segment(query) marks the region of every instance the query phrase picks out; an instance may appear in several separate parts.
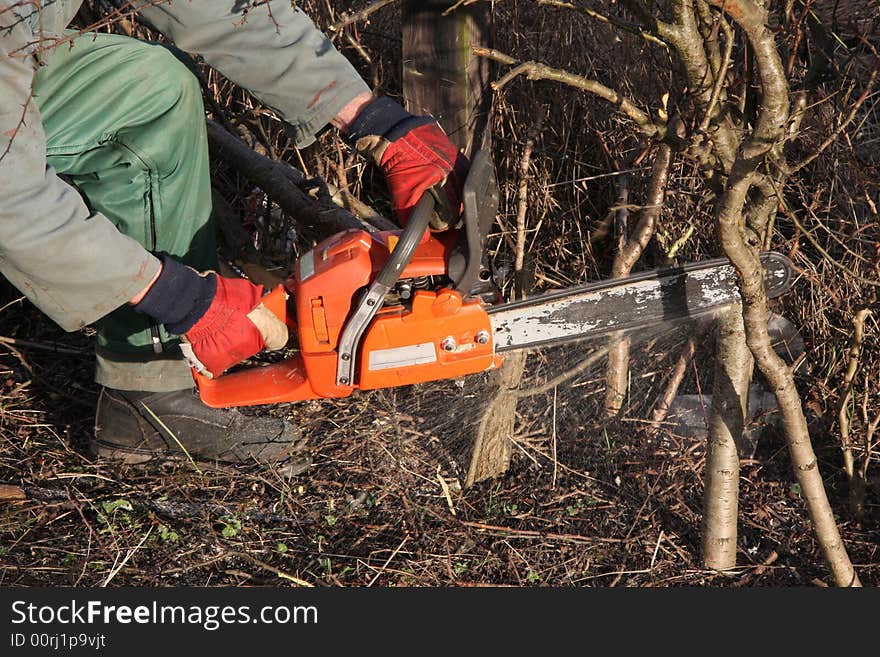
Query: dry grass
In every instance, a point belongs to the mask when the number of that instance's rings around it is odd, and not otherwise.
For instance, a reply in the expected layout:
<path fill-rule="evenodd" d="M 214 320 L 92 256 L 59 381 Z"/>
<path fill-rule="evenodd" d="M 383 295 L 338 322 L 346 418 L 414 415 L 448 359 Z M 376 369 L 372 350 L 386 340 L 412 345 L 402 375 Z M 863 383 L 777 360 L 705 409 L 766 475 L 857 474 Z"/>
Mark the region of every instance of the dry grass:
<path fill-rule="evenodd" d="M 512 468 L 505 477 L 461 492 L 455 485 L 467 463 L 459 428 L 477 419 L 479 379 L 359 394 L 351 398 L 258 409 L 288 416 L 302 425 L 316 463 L 307 474 L 286 482 L 267 470 L 195 472 L 185 465 L 150 470 L 122 469 L 88 462 L 80 453 L 91 427 L 96 388 L 92 381 L 89 333 L 64 335 L 4 281 L 0 335 L 38 342 L 46 348 L 0 346 L 4 386 L 0 403 L 0 482 L 24 488 L 29 498 L 0 506 L 0 584 L 10 586 L 76 585 L 294 585 L 291 577 L 317 585 L 787 586 L 831 583 L 818 550 L 782 439 L 768 421 L 753 458 L 742 461 L 739 569 L 723 575 L 702 570 L 699 559 L 703 444 L 670 431 L 650 432 L 646 424 L 688 332 L 671 328 L 638 337 L 627 405 L 620 420 L 602 423 L 602 369 L 590 368 L 553 392 L 527 398 L 520 404 Z M 866 103 L 862 121 L 793 181 L 787 197 L 793 213 L 832 258 L 823 257 L 783 211 L 777 221 L 772 247 L 791 256 L 801 271 L 794 290 L 774 307 L 798 326 L 807 346 L 807 364 L 798 376 L 821 469 L 852 560 L 866 586 L 880 582 L 880 506 L 875 485 L 870 486 L 863 517 L 850 515 L 836 419 L 852 315 L 869 300 L 877 274 L 877 219 L 876 96 Z M 540 113 L 547 116 L 532 155 L 527 245 L 538 290 L 601 278 L 608 274 L 614 241 L 603 233 L 616 195 L 616 176 L 643 148 L 631 129 L 602 102 L 556 84 L 518 79 L 496 96 L 494 154 L 502 191 L 501 212 L 490 245 L 496 267 L 508 272 L 513 262 L 517 172 L 525 138 Z M 539 8 L 523 0 L 496 3 L 496 47 L 523 60 L 534 59 L 610 83 L 648 109 L 656 107 L 676 76 L 663 49 L 571 13 Z M 389 208 L 378 172 L 350 155 L 330 132 L 309 149 L 297 153 L 279 126 L 238 89 L 209 72 L 206 93 L 270 155 L 342 186 L 383 212 Z M 660 236 L 637 267 L 665 264 L 664 249 L 694 229 L 680 249 L 680 262 L 716 256 L 710 193 L 693 163 L 676 159 Z M 385 92 L 399 96 L 399 19 L 393 3 L 338 37 L 338 46 Z M 880 408 L 876 382 L 880 366 L 877 319 L 871 315 L 854 390 L 852 432 L 861 437 Z M 523 387 L 538 383 L 586 354 L 587 346 L 543 351 L 532 358 Z M 701 340 L 681 392 L 711 390 L 711 335 Z M 806 129 L 806 147 L 821 141 L 846 104 L 832 95 Z M 222 162 L 215 162 L 215 184 L 238 208 L 252 189 Z M 827 89 L 843 89 L 860 62 L 842 56 Z M 649 161 L 630 168 L 633 199 L 641 198 Z M 333 23 L 325 2 L 305 2 L 321 26 Z M 268 251 L 280 266 L 289 265 L 289 253 Z M 300 235 L 296 249 L 308 248 L 317 235 Z M 52 353 L 56 343 L 86 354 Z M 869 476 L 876 477 L 877 456 L 871 456 Z"/>

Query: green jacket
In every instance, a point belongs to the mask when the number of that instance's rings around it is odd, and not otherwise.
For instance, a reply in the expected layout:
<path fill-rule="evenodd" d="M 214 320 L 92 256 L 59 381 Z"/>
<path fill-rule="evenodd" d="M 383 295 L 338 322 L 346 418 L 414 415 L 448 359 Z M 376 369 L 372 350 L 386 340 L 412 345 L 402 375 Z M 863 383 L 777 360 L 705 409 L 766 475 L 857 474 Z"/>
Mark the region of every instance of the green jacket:
<path fill-rule="evenodd" d="M 46 161 L 46 144 L 39 113 L 30 95 L 35 72 L 53 47 L 64 47 L 64 30 L 79 8 L 82 0 L 41 0 L 42 7 L 18 0 L 0 0 L 0 271 L 37 306 L 65 330 L 75 330 L 95 322 L 139 293 L 159 267 L 158 260 L 134 240 L 120 233 L 106 217 L 88 209 L 78 192 L 58 177 Z M 152 7 L 149 0 L 135 0 L 140 15 L 184 51 L 200 54 L 209 65 L 251 92 L 289 124 L 298 147 L 306 146 L 354 96 L 370 88 L 306 15 L 285 0 L 268 4 L 236 0 L 165 0 Z"/>

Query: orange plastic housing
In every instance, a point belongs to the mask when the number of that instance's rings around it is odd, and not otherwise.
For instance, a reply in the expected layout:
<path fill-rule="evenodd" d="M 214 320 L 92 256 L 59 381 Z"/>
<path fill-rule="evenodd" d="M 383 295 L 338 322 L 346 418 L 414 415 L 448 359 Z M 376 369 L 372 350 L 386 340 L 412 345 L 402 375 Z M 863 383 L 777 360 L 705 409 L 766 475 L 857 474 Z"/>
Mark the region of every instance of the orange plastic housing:
<path fill-rule="evenodd" d="M 286 321 L 299 340 L 299 353 L 277 364 L 247 368 L 212 379 L 193 373 L 203 401 L 211 407 L 230 407 L 348 396 L 355 389 L 375 389 L 453 378 L 498 367 L 503 359 L 495 354 L 489 317 L 480 300 L 463 301 L 457 292 L 446 289 L 414 292 L 411 304 L 382 308 L 367 328 L 355 360 L 358 364 L 354 385 L 336 385 L 338 340 L 354 304 L 385 264 L 400 231 L 373 233 L 350 229 L 326 239 L 299 259 L 295 273 L 285 284 L 293 299 L 284 304 L 285 292 L 280 286 L 263 300 L 274 313 Z M 418 247 L 400 280 L 444 274 L 455 235 L 441 232 L 440 236 L 429 235 Z M 296 321 L 289 319 L 284 306 L 294 304 Z"/>

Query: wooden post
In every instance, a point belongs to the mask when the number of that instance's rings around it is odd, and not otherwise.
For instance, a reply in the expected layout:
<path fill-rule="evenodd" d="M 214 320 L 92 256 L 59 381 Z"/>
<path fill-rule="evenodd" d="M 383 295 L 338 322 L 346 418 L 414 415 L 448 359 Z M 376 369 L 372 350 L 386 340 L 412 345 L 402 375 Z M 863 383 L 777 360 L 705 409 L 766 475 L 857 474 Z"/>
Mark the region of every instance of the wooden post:
<path fill-rule="evenodd" d="M 445 17 L 442 13 L 456 3 L 449 0 L 405 0 L 402 5 L 403 81 L 404 102 L 408 110 L 416 114 L 431 114 L 436 118 L 452 141 L 468 156 L 472 156 L 475 148 L 488 148 L 490 144 L 490 127 L 489 122 L 492 95 L 489 85 L 490 66 L 487 59 L 474 56 L 471 49 L 476 46 L 491 47 L 491 9 L 485 2 L 459 8 Z"/>
<path fill-rule="evenodd" d="M 442 13 L 456 3 L 450 0 L 403 0 L 403 93 L 407 109 L 416 114 L 431 114 L 437 119 L 452 141 L 470 158 L 476 149 L 491 149 L 491 109 L 492 93 L 489 85 L 492 72 L 488 59 L 473 56 L 472 47 L 491 47 L 491 12 L 487 2 L 460 7 L 445 17 Z M 508 469 L 512 453 L 511 435 L 514 429 L 516 400 L 510 391 L 518 386 L 525 361 L 524 354 L 508 355 L 504 367 L 489 376 L 486 384 L 493 393 L 471 438 L 470 462 L 464 486 L 504 474 Z"/>

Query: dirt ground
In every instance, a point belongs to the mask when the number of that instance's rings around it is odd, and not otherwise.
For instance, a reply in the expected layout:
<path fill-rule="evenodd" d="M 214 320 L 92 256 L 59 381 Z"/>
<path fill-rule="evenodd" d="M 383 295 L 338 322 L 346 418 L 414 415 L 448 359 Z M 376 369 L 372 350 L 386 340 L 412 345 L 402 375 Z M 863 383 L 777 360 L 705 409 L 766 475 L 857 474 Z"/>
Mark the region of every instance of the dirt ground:
<path fill-rule="evenodd" d="M 84 456 L 97 397 L 91 329 L 65 335 L 3 279 L 0 299 L 0 586 L 457 586 L 649 586 L 774 587 L 834 585 L 816 542 L 783 437 L 770 414 L 754 419 L 755 449 L 741 460 L 738 567 L 723 574 L 702 569 L 700 551 L 705 441 L 671 424 L 654 431 L 647 422 L 691 328 L 664 327 L 635 336 L 630 390 L 621 417 L 606 422 L 602 413 L 604 386 L 601 362 L 547 393 L 526 397 L 519 403 L 511 468 L 505 475 L 462 490 L 469 454 L 468 430 L 476 422 L 488 390 L 481 374 L 458 381 L 354 394 L 351 398 L 252 408 L 246 412 L 284 415 L 301 426 L 313 465 L 301 475 L 285 480 L 270 468 L 212 469 L 184 461 L 144 469 L 92 462 Z M 836 417 L 853 313 L 869 292 L 851 272 L 874 275 L 862 262 L 875 257 L 878 161 L 864 154 L 875 136 L 867 113 L 854 144 L 832 150 L 792 185 L 791 195 L 814 205 L 832 230 L 817 233 L 827 251 L 852 270 L 843 274 L 801 239 L 801 233 L 781 216 L 771 246 L 791 256 L 799 272 L 793 290 L 772 308 L 795 324 L 805 344 L 806 362 L 796 376 L 822 474 L 847 550 L 864 585 L 880 584 L 880 501 L 877 496 L 876 453 L 869 464 L 864 514 L 858 519 L 850 512 Z M 498 271 L 509 271 L 520 158 L 526 136 L 539 115 L 548 117 L 536 141 L 529 192 L 530 252 L 537 290 L 607 277 L 613 244 L 601 235 L 616 194 L 614 167 L 641 149 L 629 129 L 604 105 L 575 90 L 521 80 L 495 96 L 494 152 L 503 200 L 490 246 Z M 658 84 L 669 65 L 654 47 L 628 37 L 609 41 L 607 27 L 581 16 L 533 8 L 533 3 L 511 0 L 496 4 L 497 48 L 616 82 L 653 107 L 664 91 Z M 384 212 L 388 204 L 376 172 L 346 154 L 332 134 L 298 154 L 273 119 L 231 84 L 210 73 L 205 90 L 243 131 L 259 135 L 275 157 L 339 183 L 342 176 L 352 193 Z M 657 245 L 681 240 L 680 262 L 717 256 L 709 197 L 689 162 L 676 161 Z M 399 18 L 393 5 L 337 38 L 337 46 L 388 93 L 399 92 Z M 862 433 L 876 413 L 877 325 L 869 321 L 862 370 L 855 383 L 854 430 Z M 579 344 L 530 354 L 522 387 L 528 387 L 585 359 L 592 345 Z M 702 336 L 680 393 L 695 394 L 712 390 L 712 332 Z M 253 187 L 222 162 L 214 162 L 214 185 L 240 210 Z M 340 18 L 323 3 L 305 3 L 322 27 Z M 660 247 L 650 249 L 640 267 L 656 266 Z M 634 196 L 644 187 L 644 166 L 633 179 Z M 300 235 L 293 251 L 309 248 L 310 235 Z"/>
<path fill-rule="evenodd" d="M 29 499 L 3 502 L 0 514 L 0 583 L 5 586 L 56 586 L 292 585 L 304 582 L 318 586 L 782 586 L 831 584 L 796 485 L 783 439 L 771 429 L 763 432 L 753 458 L 742 461 L 738 569 L 722 575 L 700 567 L 700 526 L 704 443 L 665 431 L 651 435 L 635 417 L 605 425 L 596 419 L 602 384 L 583 375 L 552 393 L 521 404 L 512 466 L 507 475 L 460 492 L 463 443 L 457 440 L 479 407 L 480 377 L 471 377 L 466 385 L 440 384 L 356 394 L 349 400 L 307 402 L 253 410 L 286 414 L 302 426 L 314 464 L 306 473 L 285 481 L 270 469 L 196 470 L 188 461 L 148 469 L 90 463 L 81 453 L 92 426 L 97 389 L 92 382 L 87 335 L 66 335 L 53 327 L 9 286 L 4 284 L 0 334 L 35 341 L 41 348 L 16 347 L 0 356 L 4 384 L 0 417 L 0 481 L 23 489 Z M 873 494 L 861 527 L 846 517 L 846 485 L 834 439 L 819 426 L 814 433 L 821 468 L 849 552 L 865 585 L 878 582 L 878 503 Z M 85 354 L 52 353 L 56 344 Z"/>

